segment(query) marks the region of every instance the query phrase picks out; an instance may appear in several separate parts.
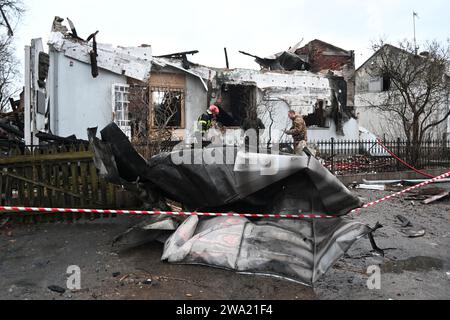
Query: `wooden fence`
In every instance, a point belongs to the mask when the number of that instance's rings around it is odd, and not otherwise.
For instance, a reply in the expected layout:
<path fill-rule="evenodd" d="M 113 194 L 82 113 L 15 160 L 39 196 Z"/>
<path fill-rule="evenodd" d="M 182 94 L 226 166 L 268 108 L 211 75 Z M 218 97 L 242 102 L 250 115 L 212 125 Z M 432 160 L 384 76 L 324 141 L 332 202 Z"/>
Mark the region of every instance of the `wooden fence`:
<path fill-rule="evenodd" d="M 79 144 L 80 145 L 42 147 L 32 150 L 28 148 L 22 149 L 11 149 L 8 155 L 0 155 L 0 203 L 5 206 L 17 206 L 77 208 L 112 208 L 135 207 L 131 203 L 135 201 L 133 197 L 116 186 L 107 182 L 99 176 L 93 161 L 93 152 L 87 145 Z"/>

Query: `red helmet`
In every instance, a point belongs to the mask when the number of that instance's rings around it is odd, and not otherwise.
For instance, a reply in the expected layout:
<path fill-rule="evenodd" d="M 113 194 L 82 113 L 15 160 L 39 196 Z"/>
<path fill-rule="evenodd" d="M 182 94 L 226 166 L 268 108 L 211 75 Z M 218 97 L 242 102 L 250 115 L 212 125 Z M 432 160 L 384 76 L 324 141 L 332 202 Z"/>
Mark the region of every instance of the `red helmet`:
<path fill-rule="evenodd" d="M 220 111 L 218 107 L 214 105 L 211 105 L 209 109 L 209 110 L 212 114 L 217 115 L 221 112 Z"/>

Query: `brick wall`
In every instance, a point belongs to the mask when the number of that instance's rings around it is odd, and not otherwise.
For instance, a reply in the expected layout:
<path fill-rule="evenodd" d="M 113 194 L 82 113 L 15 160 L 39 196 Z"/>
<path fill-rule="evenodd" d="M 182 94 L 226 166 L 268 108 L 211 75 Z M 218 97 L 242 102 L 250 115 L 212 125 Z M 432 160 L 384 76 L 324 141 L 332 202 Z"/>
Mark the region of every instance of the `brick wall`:
<path fill-rule="evenodd" d="M 347 82 L 348 88 L 347 106 L 354 107 L 355 87 L 355 61 L 354 52 L 338 48 L 332 45 L 319 40 L 313 40 L 304 47 L 297 50 L 296 54 L 309 56 L 309 62 L 311 65 L 311 71 L 315 73 L 325 73 L 330 70 L 335 72 L 338 75 L 342 75 Z"/>

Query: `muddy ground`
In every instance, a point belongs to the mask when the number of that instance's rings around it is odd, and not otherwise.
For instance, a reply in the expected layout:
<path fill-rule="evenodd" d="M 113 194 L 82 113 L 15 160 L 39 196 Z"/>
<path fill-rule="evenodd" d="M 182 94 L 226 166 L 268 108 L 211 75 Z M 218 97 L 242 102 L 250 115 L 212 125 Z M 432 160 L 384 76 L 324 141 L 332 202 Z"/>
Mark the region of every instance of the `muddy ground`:
<path fill-rule="evenodd" d="M 152 243 L 128 250 L 117 252 L 110 247 L 114 237 L 138 222 L 139 218 L 119 218 L 71 224 L 22 225 L 10 224 L 0 229 L 0 299 L 58 300 L 103 299 L 184 299 L 188 300 L 211 299 L 241 299 L 245 300 L 264 299 L 325 299 L 450 299 L 450 199 L 426 206 L 417 201 L 395 199 L 367 210 L 357 219 L 372 226 L 379 222 L 385 227 L 376 232 L 375 238 L 379 247 L 388 249 L 384 258 L 371 253 L 371 247 L 368 239 L 361 239 L 333 269 L 312 288 L 276 279 L 238 274 L 208 267 L 171 265 L 160 261 L 163 249 L 162 244 Z M 67 291 L 62 294 L 48 290 L 48 286 L 66 287 L 66 271 L 69 265 L 78 265 L 81 269 L 82 290 L 75 292 Z M 395 216 L 400 214 L 409 219 L 415 228 L 423 229 L 427 232 L 422 238 L 409 238 L 401 233 L 401 227 Z M 367 288 L 367 268 L 372 265 L 381 265 L 381 290 L 371 290 Z M 352 190 L 354 193 L 368 201 L 377 199 L 390 193 L 378 191 Z M 450 189 L 450 184 L 438 186 Z"/>

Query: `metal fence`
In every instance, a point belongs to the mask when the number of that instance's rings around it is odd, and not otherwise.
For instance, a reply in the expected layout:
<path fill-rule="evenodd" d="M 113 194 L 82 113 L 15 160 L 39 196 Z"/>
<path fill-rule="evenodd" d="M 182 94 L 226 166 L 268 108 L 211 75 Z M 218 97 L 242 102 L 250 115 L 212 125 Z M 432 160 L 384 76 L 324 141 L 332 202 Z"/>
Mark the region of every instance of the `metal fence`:
<path fill-rule="evenodd" d="M 326 168 L 336 175 L 347 175 L 363 173 L 371 173 L 396 172 L 410 170 L 393 157 L 382 147 L 376 141 L 370 140 L 345 140 L 329 139 L 309 142 L 310 146 L 317 151 L 317 157 L 320 158 Z M 450 141 L 442 140 L 436 140 L 424 141 L 418 149 L 420 153 L 418 160 L 414 163 L 411 154 L 411 146 L 404 140 L 398 139 L 393 141 L 383 141 L 383 144 L 391 151 L 406 162 L 412 164 L 419 169 L 450 167 Z M 156 146 L 151 144 L 143 145 L 135 145 L 138 152 L 147 159 L 154 155 L 156 150 L 160 152 L 170 152 L 180 141 L 166 141 Z M 293 153 L 293 143 L 289 141 L 284 141 L 275 149 L 285 153 Z M 267 152 L 266 144 L 261 141 L 261 145 L 265 147 L 263 152 Z"/>
<path fill-rule="evenodd" d="M 312 142 L 311 144 L 318 152 L 318 156 L 324 160 L 324 165 L 333 173 L 337 175 L 343 175 L 363 173 L 395 172 L 409 170 L 406 166 L 402 164 L 375 141 L 353 140 L 339 140 L 331 139 L 329 140 Z M 393 153 L 406 162 L 413 165 L 418 169 L 450 167 L 450 141 L 442 140 L 434 140 L 424 141 L 417 149 L 419 153 L 416 161 L 413 160 L 412 147 L 407 141 L 399 139 L 392 141 L 383 141 L 383 144 Z"/>

